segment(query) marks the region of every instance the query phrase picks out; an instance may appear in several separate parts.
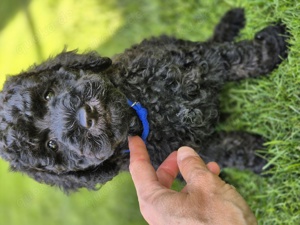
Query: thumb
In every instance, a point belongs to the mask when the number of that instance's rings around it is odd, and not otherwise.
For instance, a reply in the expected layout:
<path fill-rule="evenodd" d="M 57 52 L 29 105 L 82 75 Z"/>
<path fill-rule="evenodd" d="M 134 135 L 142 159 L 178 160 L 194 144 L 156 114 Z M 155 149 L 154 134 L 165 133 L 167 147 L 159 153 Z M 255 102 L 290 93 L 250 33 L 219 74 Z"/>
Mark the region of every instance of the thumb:
<path fill-rule="evenodd" d="M 179 169 L 183 177 L 187 183 L 188 184 L 192 182 L 192 181 L 199 180 L 199 176 L 209 173 L 210 173 L 205 163 L 200 157 L 192 148 L 186 147 L 182 147 L 178 149 L 177 157 L 177 161 Z"/>

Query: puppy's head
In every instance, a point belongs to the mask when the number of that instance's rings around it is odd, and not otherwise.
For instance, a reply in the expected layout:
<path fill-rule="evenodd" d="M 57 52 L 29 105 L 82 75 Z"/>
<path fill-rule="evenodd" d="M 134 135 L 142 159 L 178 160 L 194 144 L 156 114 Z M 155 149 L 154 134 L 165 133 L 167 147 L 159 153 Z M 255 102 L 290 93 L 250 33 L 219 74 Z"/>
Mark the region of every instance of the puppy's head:
<path fill-rule="evenodd" d="M 79 55 L 74 52 L 63 52 L 58 56 L 28 70 L 16 76 L 9 77 L 0 95 L 0 154 L 5 160 L 9 161 L 13 170 L 24 172 L 41 182 L 59 186 L 67 190 L 83 187 L 92 188 L 98 183 L 103 183 L 112 178 L 119 170 L 116 159 L 119 152 L 116 152 L 119 144 L 126 141 L 129 127 L 124 122 L 128 116 L 125 96 L 117 90 L 103 73 L 111 64 L 111 59 L 103 58 L 94 53 Z"/>

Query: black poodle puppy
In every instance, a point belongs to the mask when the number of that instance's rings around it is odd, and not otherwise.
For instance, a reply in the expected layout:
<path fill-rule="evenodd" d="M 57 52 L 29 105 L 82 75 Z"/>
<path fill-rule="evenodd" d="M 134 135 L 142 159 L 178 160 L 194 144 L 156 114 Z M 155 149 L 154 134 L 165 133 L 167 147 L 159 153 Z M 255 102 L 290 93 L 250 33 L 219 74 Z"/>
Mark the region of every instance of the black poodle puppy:
<path fill-rule="evenodd" d="M 255 155 L 255 150 L 262 148 L 263 139 L 259 136 L 241 132 L 215 132 L 215 126 L 219 119 L 218 93 L 225 82 L 268 74 L 287 56 L 286 30 L 283 25 L 271 25 L 257 33 L 253 40 L 247 40 L 234 43 L 233 39 L 245 25 L 244 9 L 234 9 L 226 13 L 216 28 L 213 37 L 205 42 L 193 42 L 166 36 L 145 40 L 111 59 L 99 56 L 96 52 L 78 54 L 74 51 L 65 51 L 41 64 L 32 66 L 29 70 L 8 78 L 0 95 L 0 156 L 10 162 L 12 170 L 25 173 L 37 180 L 52 185 L 57 185 L 67 191 L 85 187 L 91 189 L 112 179 L 119 171 L 128 169 L 129 158 L 127 138 L 130 135 L 141 135 L 146 143 L 153 165 L 156 167 L 173 151 L 184 145 L 190 146 L 198 151 L 205 161 L 213 160 L 224 166 L 246 169 L 259 173 L 266 161 Z"/>

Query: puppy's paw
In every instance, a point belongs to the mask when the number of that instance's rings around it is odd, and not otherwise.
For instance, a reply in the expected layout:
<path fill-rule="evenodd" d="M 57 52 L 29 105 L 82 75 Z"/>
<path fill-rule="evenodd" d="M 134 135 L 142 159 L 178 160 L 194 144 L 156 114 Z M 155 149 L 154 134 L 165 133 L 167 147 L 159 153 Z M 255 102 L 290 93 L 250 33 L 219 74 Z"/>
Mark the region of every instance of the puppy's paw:
<path fill-rule="evenodd" d="M 288 43 L 287 41 L 290 35 L 288 33 L 285 25 L 281 23 L 277 23 L 279 24 L 272 25 L 265 28 L 255 34 L 255 44 L 258 45 L 266 51 L 264 52 L 272 58 L 272 60 L 273 64 L 277 65 L 278 64 L 284 59 L 287 57 L 288 47 Z"/>

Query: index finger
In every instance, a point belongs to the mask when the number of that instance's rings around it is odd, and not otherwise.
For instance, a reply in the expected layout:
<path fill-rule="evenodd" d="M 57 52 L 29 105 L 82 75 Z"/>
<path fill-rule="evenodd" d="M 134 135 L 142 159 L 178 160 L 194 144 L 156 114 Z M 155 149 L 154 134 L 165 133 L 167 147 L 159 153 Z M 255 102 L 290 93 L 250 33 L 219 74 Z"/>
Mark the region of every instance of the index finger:
<path fill-rule="evenodd" d="M 138 194 L 143 193 L 147 190 L 149 191 L 149 189 L 154 183 L 158 184 L 158 180 L 155 169 L 153 167 L 150 162 L 150 160 L 146 147 L 144 143 L 140 137 L 129 137 L 128 140 L 129 140 L 130 158 L 130 164 L 129 169 Z"/>

